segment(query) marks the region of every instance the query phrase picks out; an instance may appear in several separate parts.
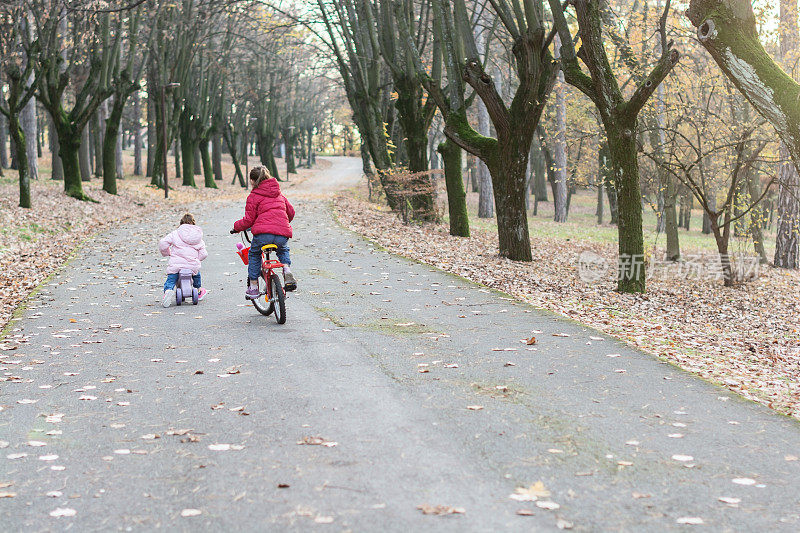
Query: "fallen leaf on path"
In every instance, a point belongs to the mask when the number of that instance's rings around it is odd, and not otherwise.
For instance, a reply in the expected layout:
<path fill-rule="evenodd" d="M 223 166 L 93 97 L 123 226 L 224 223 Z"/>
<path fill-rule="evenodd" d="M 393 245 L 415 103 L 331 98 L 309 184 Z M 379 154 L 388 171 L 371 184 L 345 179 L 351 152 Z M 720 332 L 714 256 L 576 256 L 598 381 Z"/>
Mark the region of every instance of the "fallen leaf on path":
<path fill-rule="evenodd" d="M 5 498 L 12 498 L 16 496 L 18 494 L 14 492 L 10 492 L 0 491 L 0 499 Z"/>
<path fill-rule="evenodd" d="M 540 497 L 546 497 L 550 496 L 550 492 L 545 487 L 541 481 L 538 481 L 527 487 L 517 487 L 514 494 L 510 495 L 509 498 L 518 501 L 535 501 Z"/>
<path fill-rule="evenodd" d="M 537 338 L 534 336 L 533 336 L 528 339 L 527 338 L 526 344 L 529 345 L 533 345 L 537 343 Z"/>
<path fill-rule="evenodd" d="M 228 444 L 222 443 L 224 444 L 214 444 L 208 445 L 208 449 L 214 451 L 242 450 L 245 447 L 241 445 L 234 445 Z"/>
<path fill-rule="evenodd" d="M 650 498 L 652 494 L 646 493 L 633 492 L 631 496 L 635 499 L 641 499 Z"/>
<path fill-rule="evenodd" d="M 447 506 L 445 505 L 437 505 L 435 506 L 427 504 L 422 504 L 417 506 L 417 509 L 421 511 L 424 515 L 440 515 L 461 514 L 465 514 L 465 508 Z"/>
<path fill-rule="evenodd" d="M 516 511 L 516 514 L 522 516 L 534 516 L 535 513 L 531 510 L 527 509 L 520 509 Z"/>
<path fill-rule="evenodd" d="M 676 461 L 682 462 L 686 462 L 691 461 L 694 459 L 692 456 L 686 455 L 677 454 L 672 456 L 672 459 Z"/>
<path fill-rule="evenodd" d="M 703 518 L 697 517 L 681 517 L 676 520 L 676 524 L 687 525 L 700 525 L 704 524 Z"/>
<path fill-rule="evenodd" d="M 560 508 L 560 504 L 557 503 L 552 501 L 538 501 L 535 503 L 537 507 L 548 510 L 555 510 Z"/>
<path fill-rule="evenodd" d="M 183 517 L 189 517 L 198 516 L 202 514 L 202 511 L 198 509 L 188 508 L 187 509 L 183 509 L 180 514 Z"/>
<path fill-rule="evenodd" d="M 75 509 L 67 508 L 57 508 L 48 514 L 52 517 L 74 517 L 77 513 Z"/>
<path fill-rule="evenodd" d="M 469 410 L 473 410 L 475 411 L 484 409 L 484 407 L 480 405 L 471 405 L 466 407 Z"/>
<path fill-rule="evenodd" d="M 564 530 L 568 530 L 574 528 L 574 524 L 562 518 L 558 518 L 556 522 L 556 525 L 558 529 Z"/>
<path fill-rule="evenodd" d="M 741 498 L 729 497 L 720 497 L 717 499 L 721 502 L 731 505 L 735 505 L 741 502 Z"/>
<path fill-rule="evenodd" d="M 333 523 L 334 519 L 334 517 L 330 516 L 318 516 L 314 518 L 314 523 L 325 524 Z"/>
<path fill-rule="evenodd" d="M 333 447 L 338 445 L 338 442 L 329 441 L 325 439 L 320 437 L 316 437 L 306 436 L 302 440 L 297 442 L 298 445 L 319 445 L 329 447 Z"/>

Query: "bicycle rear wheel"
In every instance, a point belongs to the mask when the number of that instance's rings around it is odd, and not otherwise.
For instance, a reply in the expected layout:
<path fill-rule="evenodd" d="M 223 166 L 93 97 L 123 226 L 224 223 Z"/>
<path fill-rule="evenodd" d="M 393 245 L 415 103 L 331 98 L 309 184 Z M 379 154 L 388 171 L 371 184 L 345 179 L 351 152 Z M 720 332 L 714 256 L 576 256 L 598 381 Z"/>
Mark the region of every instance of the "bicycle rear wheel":
<path fill-rule="evenodd" d="M 261 275 L 258 279 L 260 296 L 256 299 L 252 300 L 254 306 L 261 315 L 268 316 L 273 312 L 274 308 L 273 304 L 269 301 L 266 281 L 265 281 Z"/>
<path fill-rule="evenodd" d="M 276 320 L 278 324 L 283 324 L 286 322 L 285 299 L 285 295 L 279 277 L 274 273 L 270 276 L 271 290 L 274 302 L 273 304 Z"/>

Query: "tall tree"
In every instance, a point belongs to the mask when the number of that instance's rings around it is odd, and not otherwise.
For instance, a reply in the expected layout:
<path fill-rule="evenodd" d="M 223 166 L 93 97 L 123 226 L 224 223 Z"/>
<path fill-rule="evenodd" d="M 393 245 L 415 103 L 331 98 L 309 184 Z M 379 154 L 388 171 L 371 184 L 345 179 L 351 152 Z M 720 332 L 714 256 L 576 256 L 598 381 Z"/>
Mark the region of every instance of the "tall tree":
<path fill-rule="evenodd" d="M 143 15 L 142 10 L 138 8 L 133 12 L 124 15 L 114 14 L 113 33 L 125 35 L 127 42 L 123 43 L 122 39 L 116 40 L 115 47 L 111 53 L 117 56 L 113 63 L 113 68 L 110 72 L 110 82 L 113 87 L 113 100 L 105 120 L 102 144 L 103 182 L 103 190 L 111 194 L 117 194 L 117 179 L 122 177 L 119 168 L 121 162 L 117 156 L 117 148 L 120 141 L 119 132 L 123 113 L 129 96 L 140 89 L 140 78 L 147 61 L 147 55 L 150 49 L 147 45 L 139 47 L 140 25 Z M 127 51 L 123 53 L 123 45 L 127 43 Z"/>
<path fill-rule="evenodd" d="M 630 98 L 625 98 L 607 55 L 604 44 L 601 6 L 599 2 L 588 0 L 573 1 L 581 39 L 579 54 L 575 51 L 571 30 L 559 0 L 549 0 L 562 45 L 562 67 L 567 81 L 591 99 L 599 112 L 606 133 L 617 195 L 618 211 L 619 255 L 618 290 L 622 292 L 645 292 L 644 246 L 642 227 L 642 203 L 640 187 L 637 139 L 639 113 L 660 84 L 677 63 L 680 55 L 667 38 L 666 24 L 671 2 L 667 0 L 659 25 L 660 57 L 643 83 L 638 84 Z M 589 73 L 585 73 L 578 60 L 579 56 Z"/>
<path fill-rule="evenodd" d="M 118 58 L 113 52 L 121 35 L 110 36 L 107 13 L 96 16 L 93 12 L 71 9 L 66 1 L 30 0 L 29 5 L 37 26 L 36 53 L 30 55 L 38 74 L 37 97 L 52 117 L 59 137 L 59 149 L 64 171 L 64 187 L 67 195 L 82 200 L 89 199 L 83 191 L 78 153 L 82 143 L 82 133 L 98 108 L 113 92 L 109 74 Z M 62 16 L 67 16 L 69 37 L 61 35 L 63 27 L 60 21 Z M 64 97 L 68 86 L 75 92 L 69 101 Z"/>
<path fill-rule="evenodd" d="M 36 83 L 31 83 L 31 77 L 36 75 L 33 63 L 30 59 L 30 53 L 35 50 L 29 39 L 25 9 L 17 4 L 0 6 L 0 67 L 8 86 L 7 92 L 0 90 L 0 113 L 6 118 L 10 135 L 16 155 L 17 167 L 19 178 L 19 207 L 31 208 L 29 164 L 26 137 L 21 124 L 21 113 L 34 96 Z"/>

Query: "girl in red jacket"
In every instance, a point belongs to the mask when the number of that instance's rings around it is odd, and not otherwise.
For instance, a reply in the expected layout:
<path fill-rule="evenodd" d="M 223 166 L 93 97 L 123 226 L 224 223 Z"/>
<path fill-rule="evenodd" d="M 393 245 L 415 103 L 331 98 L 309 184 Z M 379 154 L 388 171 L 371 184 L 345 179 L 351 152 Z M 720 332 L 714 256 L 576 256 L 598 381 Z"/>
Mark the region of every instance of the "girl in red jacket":
<path fill-rule="evenodd" d="M 253 234 L 249 255 L 248 274 L 249 281 L 246 293 L 247 299 L 259 298 L 258 279 L 261 267 L 261 249 L 265 244 L 277 244 L 277 255 L 280 262 L 284 264 L 283 271 L 286 291 L 296 290 L 297 284 L 290 268 L 291 262 L 288 241 L 292 236 L 292 228 L 290 224 L 296 214 L 292 205 L 282 194 L 277 180 L 272 177 L 264 166 L 256 166 L 250 172 L 252 190 L 246 201 L 245 216 L 234 223 L 233 233 L 250 229 Z"/>

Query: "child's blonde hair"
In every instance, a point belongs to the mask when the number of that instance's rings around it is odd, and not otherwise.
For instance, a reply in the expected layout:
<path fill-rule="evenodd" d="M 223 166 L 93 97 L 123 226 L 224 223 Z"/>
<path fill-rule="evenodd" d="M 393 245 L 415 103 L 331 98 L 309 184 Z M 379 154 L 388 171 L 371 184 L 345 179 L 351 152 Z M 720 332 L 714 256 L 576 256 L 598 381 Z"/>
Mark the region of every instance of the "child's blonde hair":
<path fill-rule="evenodd" d="M 250 179 L 253 183 L 253 188 L 257 187 L 264 181 L 272 177 L 266 167 L 262 165 L 260 165 L 252 168 L 250 172 Z"/>
<path fill-rule="evenodd" d="M 185 213 L 181 219 L 180 223 L 181 225 L 186 224 L 194 225 L 196 224 L 195 219 L 193 215 L 189 213 Z"/>

